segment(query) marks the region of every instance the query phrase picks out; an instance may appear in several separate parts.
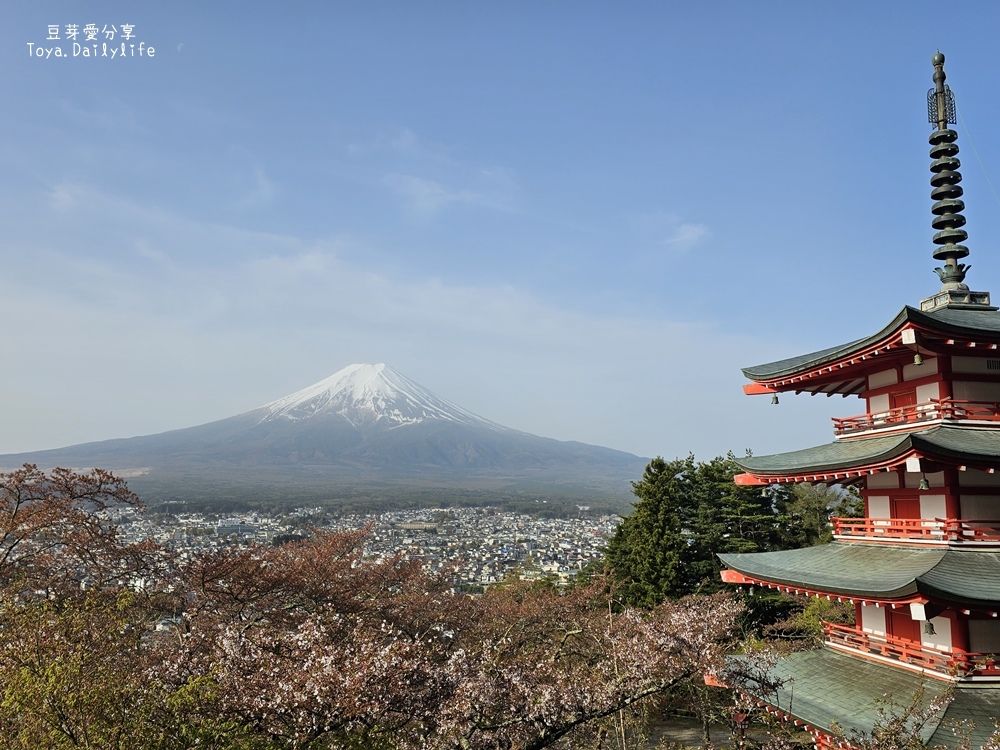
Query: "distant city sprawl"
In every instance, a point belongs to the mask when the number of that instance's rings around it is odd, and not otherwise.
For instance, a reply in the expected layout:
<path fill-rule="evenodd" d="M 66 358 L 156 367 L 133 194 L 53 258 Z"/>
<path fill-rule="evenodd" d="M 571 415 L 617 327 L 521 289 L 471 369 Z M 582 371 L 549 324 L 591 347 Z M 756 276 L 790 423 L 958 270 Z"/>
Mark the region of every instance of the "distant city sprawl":
<path fill-rule="evenodd" d="M 613 534 L 621 518 L 614 515 L 587 515 L 588 506 L 581 506 L 578 518 L 553 519 L 483 508 L 401 510 L 376 514 L 352 514 L 333 517 L 321 508 L 300 508 L 278 517 L 255 512 L 222 517 L 199 513 L 157 514 L 129 510 L 119 513 L 114 519 L 126 541 L 149 539 L 173 548 L 182 560 L 209 551 L 258 543 L 279 543 L 309 534 L 310 527 L 339 532 L 370 528 L 365 543 L 365 555 L 378 561 L 398 554 L 410 559 L 422 559 L 427 571 L 451 575 L 459 587 L 489 586 L 513 576 L 523 579 L 549 578 L 558 583 L 568 583 L 590 563 L 600 560 L 609 537 Z"/>

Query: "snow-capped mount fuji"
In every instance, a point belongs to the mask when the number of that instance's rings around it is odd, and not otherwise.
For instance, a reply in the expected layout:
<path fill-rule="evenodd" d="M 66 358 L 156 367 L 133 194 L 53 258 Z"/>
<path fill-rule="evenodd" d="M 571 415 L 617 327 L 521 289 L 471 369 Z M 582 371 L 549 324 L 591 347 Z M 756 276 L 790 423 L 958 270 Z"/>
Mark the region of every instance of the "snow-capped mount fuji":
<path fill-rule="evenodd" d="M 387 365 L 380 363 L 350 365 L 318 383 L 260 407 L 267 412 L 262 421 L 286 419 L 297 420 L 332 414 L 340 416 L 357 426 L 364 424 L 379 423 L 389 427 L 418 424 L 430 420 L 442 420 L 462 424 L 500 430 L 505 428 L 442 399 Z"/>
<path fill-rule="evenodd" d="M 443 399 L 383 363 L 351 365 L 313 385 L 245 413 L 203 425 L 152 435 L 99 442 L 40 452 L 0 456 L 0 470 L 9 470 L 27 462 L 44 467 L 105 468 L 121 474 L 148 503 L 182 499 L 203 504 L 300 503 L 364 497 L 429 501 L 438 492 L 479 498 L 522 496 L 625 500 L 632 480 L 641 477 L 646 459 L 603 447 L 539 437 L 494 423 Z"/>

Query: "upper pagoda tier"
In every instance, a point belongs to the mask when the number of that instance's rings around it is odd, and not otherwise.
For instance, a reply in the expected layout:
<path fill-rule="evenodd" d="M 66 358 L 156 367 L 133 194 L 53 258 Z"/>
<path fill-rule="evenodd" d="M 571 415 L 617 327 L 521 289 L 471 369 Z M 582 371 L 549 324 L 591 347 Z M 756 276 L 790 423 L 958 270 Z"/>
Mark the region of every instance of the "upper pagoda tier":
<path fill-rule="evenodd" d="M 868 414 L 838 424 L 838 435 L 881 429 L 907 429 L 917 420 L 905 408 L 924 403 L 936 405 L 939 418 L 983 416 L 983 410 L 975 406 L 958 416 L 952 408 L 951 399 L 997 404 L 995 415 L 1000 423 L 1000 313 L 990 302 L 990 293 L 971 291 L 964 281 L 971 266 L 958 262 L 968 256 L 965 210 L 956 132 L 948 127 L 955 122 L 956 108 L 951 89 L 945 84 L 944 55 L 938 52 L 933 56 L 934 86 L 927 94 L 928 119 L 934 128 L 930 136 L 930 170 L 933 258 L 943 264 L 933 269 L 941 282 L 940 290 L 921 301 L 918 308 L 906 306 L 889 324 L 873 335 L 838 346 L 742 370 L 751 383 L 744 386 L 746 394 L 778 393 L 787 391 L 864 396 L 868 401 Z M 959 394 L 950 384 L 955 381 L 978 383 Z M 924 366 L 926 360 L 934 359 L 935 379 Z M 997 387 L 981 387 L 995 378 Z M 904 383 L 914 384 L 912 389 L 897 387 Z M 887 414 L 881 422 L 871 415 Z M 926 377 L 937 382 L 916 383 Z"/>
<path fill-rule="evenodd" d="M 775 393 L 788 391 L 848 395 L 861 395 L 870 389 L 869 376 L 891 369 L 905 367 L 934 356 L 994 357 L 999 362 L 996 369 L 1000 374 L 1000 312 L 993 306 L 969 307 L 944 306 L 926 311 L 906 306 L 882 329 L 873 335 L 844 344 L 803 355 L 742 369 L 743 374 L 753 382 L 743 386 L 747 394 Z"/>

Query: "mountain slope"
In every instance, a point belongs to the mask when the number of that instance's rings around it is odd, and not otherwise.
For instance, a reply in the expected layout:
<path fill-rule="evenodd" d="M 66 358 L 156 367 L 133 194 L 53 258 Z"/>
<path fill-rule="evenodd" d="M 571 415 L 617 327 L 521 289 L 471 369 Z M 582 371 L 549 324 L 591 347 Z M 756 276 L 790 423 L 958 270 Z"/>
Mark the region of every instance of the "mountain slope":
<path fill-rule="evenodd" d="M 412 489 L 508 493 L 559 494 L 565 496 L 626 498 L 630 480 L 640 477 L 646 460 L 623 452 L 572 442 L 563 442 L 531 435 L 496 424 L 439 397 L 384 364 L 350 366 L 313 385 L 244 414 L 194 427 L 148 436 L 91 443 L 35 453 L 0 456 L 0 467 L 11 468 L 27 461 L 41 466 L 104 467 L 129 477 L 130 485 L 150 501 L 212 495 L 234 498 L 242 495 L 311 499 L 393 488 L 397 494 Z"/>

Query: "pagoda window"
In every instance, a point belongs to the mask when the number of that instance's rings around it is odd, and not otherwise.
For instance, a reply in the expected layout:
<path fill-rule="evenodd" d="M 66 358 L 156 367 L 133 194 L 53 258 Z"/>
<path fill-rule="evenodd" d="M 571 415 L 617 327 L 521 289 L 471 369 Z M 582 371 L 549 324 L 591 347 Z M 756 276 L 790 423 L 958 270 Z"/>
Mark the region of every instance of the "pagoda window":
<path fill-rule="evenodd" d="M 889 416 L 889 410 L 891 406 L 888 393 L 880 393 L 868 399 L 868 413 L 872 415 L 873 419 L 872 424 L 876 427 L 883 425 Z"/>
<path fill-rule="evenodd" d="M 969 632 L 969 650 L 974 653 L 987 654 L 1000 654 L 1000 621 L 994 618 L 989 619 L 972 619 L 968 620 Z"/>
<path fill-rule="evenodd" d="M 925 519 L 923 527 L 929 527 L 940 528 L 943 523 L 936 519 L 945 519 L 948 517 L 947 506 L 947 499 L 945 495 L 922 495 L 920 498 L 920 518 Z"/>
<path fill-rule="evenodd" d="M 883 472 L 870 475 L 866 478 L 866 489 L 894 489 L 899 488 L 899 474 L 895 472 Z"/>
<path fill-rule="evenodd" d="M 866 498 L 866 516 L 870 519 L 888 519 L 891 517 L 890 502 L 890 498 L 887 496 L 870 496 Z"/>
<path fill-rule="evenodd" d="M 916 388 L 916 403 L 921 404 L 931 402 L 942 397 L 941 386 L 939 382 L 919 384 Z"/>
<path fill-rule="evenodd" d="M 964 380 L 958 380 L 953 382 L 952 387 L 954 398 L 958 400 L 978 402 L 996 402 L 1000 401 L 1000 382 L 984 382 Z"/>
<path fill-rule="evenodd" d="M 907 422 L 913 420 L 919 399 L 917 389 L 912 386 L 908 387 L 905 386 L 888 391 L 871 394 L 867 400 L 868 413 L 872 415 L 872 426 L 877 427 L 898 422 Z M 933 393 L 936 397 L 937 389 L 936 384 L 931 384 Z M 933 396 L 928 396 L 925 400 L 930 401 Z"/>
<path fill-rule="evenodd" d="M 962 494 L 959 499 L 960 515 L 960 521 L 956 526 L 962 535 L 963 539 L 995 543 L 1000 540 L 1000 496 L 989 494 Z"/>
<path fill-rule="evenodd" d="M 951 360 L 952 373 L 960 373 L 996 375 L 1000 374 L 1000 358 L 953 356 Z"/>
<path fill-rule="evenodd" d="M 917 399 L 915 390 L 906 390 L 894 392 L 889 394 L 890 408 L 894 409 L 899 408 L 916 405 Z"/>
<path fill-rule="evenodd" d="M 962 495 L 960 499 L 961 517 L 965 520 L 1000 520 L 1000 497 L 993 495 Z"/>
<path fill-rule="evenodd" d="M 878 372 L 869 376 L 867 390 L 861 394 L 865 400 L 870 421 L 866 427 L 890 426 L 900 422 L 910 422 L 941 417 L 939 406 L 941 399 L 950 395 L 939 371 L 936 359 L 928 359 L 923 366 L 909 365 Z M 1000 386 L 1000 377 L 996 385 Z"/>

